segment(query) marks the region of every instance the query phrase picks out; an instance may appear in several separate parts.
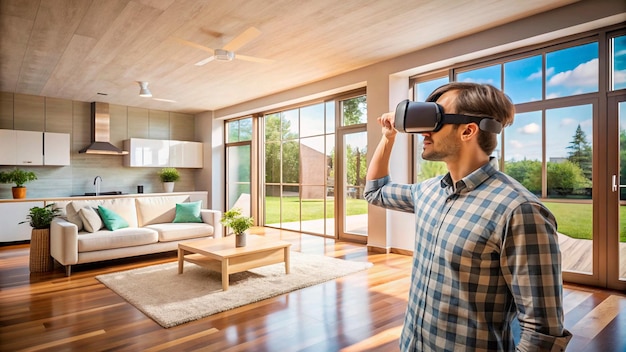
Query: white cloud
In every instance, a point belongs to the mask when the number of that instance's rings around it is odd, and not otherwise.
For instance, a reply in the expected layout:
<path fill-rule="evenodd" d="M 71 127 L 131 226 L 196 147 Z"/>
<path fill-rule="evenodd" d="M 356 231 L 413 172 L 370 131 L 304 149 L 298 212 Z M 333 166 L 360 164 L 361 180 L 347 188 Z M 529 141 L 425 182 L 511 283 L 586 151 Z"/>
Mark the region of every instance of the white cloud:
<path fill-rule="evenodd" d="M 615 52 L 615 56 L 614 54 L 615 57 L 626 55 L 626 49 L 622 50 Z"/>
<path fill-rule="evenodd" d="M 548 82 L 548 86 L 560 86 L 560 85 L 569 87 L 590 86 L 597 85 L 598 81 L 598 60 L 597 58 L 581 64 L 572 70 L 560 72 L 550 78 Z"/>
<path fill-rule="evenodd" d="M 614 84 L 621 84 L 626 83 L 626 70 L 620 70 L 614 72 Z"/>
<path fill-rule="evenodd" d="M 530 81 L 532 80 L 541 79 L 542 77 L 542 71 L 540 68 L 538 71 L 529 75 L 526 80 Z"/>
<path fill-rule="evenodd" d="M 554 93 L 547 94 L 546 98 L 549 99 L 557 98 L 561 96 L 559 93 L 560 92 L 552 92 Z"/>
<path fill-rule="evenodd" d="M 578 124 L 578 122 L 576 119 L 568 118 L 563 118 L 560 123 L 560 127 L 569 126 L 574 124 Z"/>
<path fill-rule="evenodd" d="M 535 134 L 539 133 L 541 128 L 540 127 L 538 124 L 534 123 L 530 123 L 516 130 L 519 132 L 523 134 Z"/>
<path fill-rule="evenodd" d="M 524 147 L 524 144 L 521 142 L 517 140 L 510 140 L 509 143 L 512 147 L 516 149 L 520 149 Z"/>

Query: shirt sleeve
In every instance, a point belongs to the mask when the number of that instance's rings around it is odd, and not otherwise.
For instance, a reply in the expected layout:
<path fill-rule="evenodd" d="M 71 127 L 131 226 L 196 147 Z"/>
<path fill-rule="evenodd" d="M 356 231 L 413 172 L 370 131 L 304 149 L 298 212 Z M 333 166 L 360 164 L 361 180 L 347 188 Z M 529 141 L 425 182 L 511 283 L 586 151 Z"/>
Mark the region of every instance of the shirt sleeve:
<path fill-rule="evenodd" d="M 392 183 L 389 175 L 382 178 L 367 181 L 364 191 L 364 197 L 370 204 L 389 209 L 405 212 L 414 213 L 414 204 L 412 185 Z"/>
<path fill-rule="evenodd" d="M 512 293 L 521 329 L 521 338 L 517 347 L 517 351 L 564 351 L 572 336 L 564 327 L 561 258 L 555 217 L 545 207 L 538 203 L 524 203 L 513 211 L 506 227 L 501 258 L 501 266 L 503 274 Z"/>

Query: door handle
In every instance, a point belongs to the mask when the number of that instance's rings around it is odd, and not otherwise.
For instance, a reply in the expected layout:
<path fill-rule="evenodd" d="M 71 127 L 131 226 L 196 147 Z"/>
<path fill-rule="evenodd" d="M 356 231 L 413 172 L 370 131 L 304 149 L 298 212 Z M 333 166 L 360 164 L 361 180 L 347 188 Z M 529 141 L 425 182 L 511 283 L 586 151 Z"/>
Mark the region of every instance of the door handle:
<path fill-rule="evenodd" d="M 612 175 L 612 192 L 617 192 L 618 188 L 617 181 L 617 175 Z"/>

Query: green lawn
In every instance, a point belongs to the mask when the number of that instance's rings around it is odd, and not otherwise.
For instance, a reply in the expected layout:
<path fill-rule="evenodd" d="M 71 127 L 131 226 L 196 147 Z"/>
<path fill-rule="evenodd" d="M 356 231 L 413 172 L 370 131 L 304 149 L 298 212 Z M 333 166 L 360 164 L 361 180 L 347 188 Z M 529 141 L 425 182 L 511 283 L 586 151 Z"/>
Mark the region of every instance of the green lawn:
<path fill-rule="evenodd" d="M 547 202 L 543 202 L 553 213 L 557 220 L 559 232 L 578 239 L 592 239 L 592 204 L 580 204 Z M 304 200 L 302 203 L 302 220 L 309 220 L 322 219 L 324 210 L 324 200 L 320 199 L 316 200 Z M 284 197 L 282 207 L 282 222 L 288 222 L 299 221 L 300 214 L 299 197 Z M 280 197 L 266 197 L 266 223 L 280 223 Z M 348 199 L 347 203 L 348 215 L 357 215 L 367 213 L 367 201 L 360 199 Z M 626 242 L 626 207 L 620 207 L 620 242 Z M 332 219 L 334 210 L 334 200 L 327 200 L 327 217 Z"/>
<path fill-rule="evenodd" d="M 312 220 L 324 218 L 324 199 L 316 199 L 314 200 L 304 200 L 302 203 L 302 220 Z M 300 215 L 299 197 L 284 197 L 282 204 L 282 222 L 288 222 L 299 221 Z M 266 223 L 280 223 L 280 197 L 266 197 L 266 203 L 265 207 L 266 213 Z M 367 201 L 360 199 L 348 199 L 347 202 L 348 215 L 367 214 Z M 334 200 L 330 199 L 326 201 L 327 213 L 328 218 L 334 218 Z"/>

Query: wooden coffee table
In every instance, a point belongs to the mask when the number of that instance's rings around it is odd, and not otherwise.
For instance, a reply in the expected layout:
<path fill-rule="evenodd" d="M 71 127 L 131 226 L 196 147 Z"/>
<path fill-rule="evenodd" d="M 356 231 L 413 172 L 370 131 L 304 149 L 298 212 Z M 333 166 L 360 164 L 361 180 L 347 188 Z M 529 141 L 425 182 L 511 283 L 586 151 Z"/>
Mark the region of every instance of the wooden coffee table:
<path fill-rule="evenodd" d="M 178 273 L 183 274 L 184 261 L 190 262 L 220 273 L 222 278 L 222 287 L 224 291 L 228 290 L 229 284 L 229 274 L 236 273 L 263 266 L 284 262 L 286 275 L 290 273 L 290 265 L 289 256 L 291 243 L 279 240 L 271 240 L 261 236 L 253 235 L 248 235 L 246 247 L 235 247 L 235 235 L 226 237 L 185 242 L 178 244 Z"/>

